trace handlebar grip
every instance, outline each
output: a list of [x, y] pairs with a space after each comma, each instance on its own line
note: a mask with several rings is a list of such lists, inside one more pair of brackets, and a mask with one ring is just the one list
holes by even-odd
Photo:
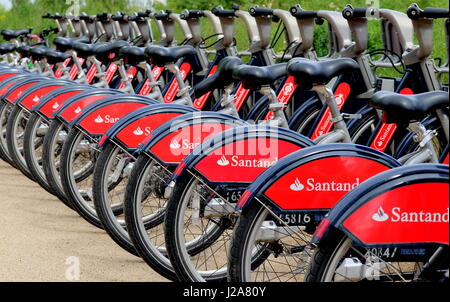
[[144, 18], [146, 18], [150, 16], [151, 12], [151, 10], [147, 10], [144, 12], [137, 12], [137, 17]]
[[266, 16], [273, 16], [273, 9], [266, 8], [262, 8], [257, 6], [252, 6], [254, 7], [249, 8], [249, 12], [251, 16], [255, 17]]
[[438, 18], [449, 18], [449, 10], [440, 8], [427, 7], [422, 10], [419, 8], [417, 4], [413, 4], [408, 8], [407, 13], [408, 17], [413, 20], [421, 18], [431, 18], [435, 19]]
[[204, 12], [200, 10], [185, 10], [180, 14], [180, 18], [184, 20], [193, 19], [197, 19], [203, 17], [204, 17]]
[[348, 5], [343, 9], [342, 14], [345, 19], [350, 20], [354, 18], [363, 18], [367, 16], [367, 8], [354, 8], [350, 5]]
[[212, 9], [211, 12], [218, 17], [236, 17], [235, 10], [226, 10], [219, 6]]
[[90, 20], [90, 16], [88, 15], [81, 15], [79, 16], [80, 20], [82, 20], [86, 21]]
[[316, 18], [318, 17], [317, 12], [318, 11], [304, 11], [299, 5], [295, 5], [290, 9], [291, 15], [299, 19], [307, 19]]
[[162, 11], [158, 12], [154, 14], [154, 18], [157, 20], [162, 20], [169, 19], [170, 15], [171, 14], [167, 11]]
[[111, 16], [111, 19], [115, 21], [117, 21], [124, 20], [126, 16], [125, 15], [123, 12], [119, 12]]
[[105, 13], [100, 13], [96, 15], [97, 19], [102, 20], [106, 20], [108, 17], [108, 13], [104, 12]]

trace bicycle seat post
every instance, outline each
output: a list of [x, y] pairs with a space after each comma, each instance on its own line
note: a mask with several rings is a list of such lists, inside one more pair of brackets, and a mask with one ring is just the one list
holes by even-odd
[[152, 88], [152, 92], [146, 96], [157, 100], [161, 102], [163, 102], [163, 96], [160, 87], [160, 83], [155, 79], [151, 65], [147, 62], [141, 62], [139, 65], [145, 70], [148, 80], [147, 85]]
[[279, 103], [278, 98], [275, 92], [270, 85], [264, 85], [266, 86], [262, 86], [259, 92], [263, 95], [267, 97], [269, 101], [269, 109], [273, 114], [273, 118], [266, 122], [269, 124], [276, 127], [287, 128], [289, 128], [288, 122], [284, 113], [283, 108], [284, 110], [285, 105], [281, 103]]
[[48, 63], [46, 58], [43, 58], [43, 59], [39, 61], [39, 63], [42, 67], [42, 75], [44, 76], [55, 77], [53, 70], [49, 63]]
[[121, 59], [117, 61], [112, 63], [112, 64], [116, 64], [118, 66], [118, 70], [121, 78], [121, 82], [124, 83], [125, 87], [121, 89], [120, 90], [128, 94], [135, 94], [135, 92], [133, 86], [127, 73], [123, 59]]
[[[334, 128], [332, 137], [335, 141], [337, 136], [339, 138], [345, 143], [351, 143], [352, 141], [346, 123], [345, 123], [343, 114], [341, 114], [332, 90], [326, 85], [313, 85], [311, 90], [316, 92], [318, 96], [322, 103], [327, 105], [330, 110], [331, 116], [331, 121], [333, 122]], [[323, 144], [327, 143], [327, 136], [323, 136], [318, 138], [317, 143]]]
[[236, 97], [232, 92], [234, 88], [234, 83], [232, 83], [225, 88], [222, 96], [221, 105], [222, 108], [217, 112], [225, 114], [240, 118], [236, 107], [234, 102], [236, 98]]
[[174, 102], [178, 104], [183, 104], [189, 106], [193, 106], [193, 103], [189, 93], [190, 89], [190, 86], [185, 84], [182, 73], [177, 65], [173, 63], [172, 63], [165, 65], [165, 69], [174, 74], [175, 77], [179, 87], [179, 92], [178, 90], [177, 96], [180, 98]]
[[94, 85], [95, 86], [101, 88], [109, 88], [109, 85], [106, 83], [105, 78], [105, 73], [102, 68], [101, 63], [99, 60], [97, 60], [95, 56], [91, 56], [87, 58], [90, 61], [95, 65], [97, 72], [95, 75], [95, 77], [99, 79], [99, 82]]
[[77, 68], [78, 74], [77, 80], [79, 83], [88, 84], [88, 80], [85, 72], [78, 58], [77, 54], [75, 50], [70, 50], [68, 51], [72, 58], [72, 59]]

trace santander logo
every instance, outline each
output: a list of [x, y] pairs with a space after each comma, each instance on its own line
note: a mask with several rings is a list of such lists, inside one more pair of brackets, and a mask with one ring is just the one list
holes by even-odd
[[338, 93], [335, 97], [336, 102], [338, 106], [342, 105], [344, 102], [344, 96], [341, 92], [339, 95]]
[[170, 148], [175, 150], [178, 149], [189, 150], [193, 150], [201, 144], [202, 143], [194, 143], [192, 142], [188, 139], [183, 139], [179, 141], [177, 139], [173, 139], [170, 145]]
[[395, 207], [391, 209], [390, 215], [384, 212], [381, 206], [380, 206], [379, 210], [374, 214], [372, 216], [373, 221], [382, 222], [388, 221], [396, 223], [416, 223], [420, 222], [431, 223], [449, 223], [449, 207], [445, 211], [441, 213], [437, 212], [426, 212], [422, 211], [418, 212], [412, 212], [404, 211], [399, 207]]
[[294, 191], [302, 191], [305, 187], [300, 181], [297, 177], [296, 180], [294, 182], [290, 187], [291, 190]]
[[389, 218], [389, 217], [384, 211], [381, 206], [380, 206], [379, 210], [374, 214], [372, 215], [372, 219], [378, 222], [382, 222], [388, 220]]
[[77, 114], [78, 114], [83, 110], [78, 106], [74, 112]]
[[32, 100], [34, 101], [32, 102], [38, 103], [40, 100], [41, 99], [37, 96], [35, 96]]
[[54, 109], [55, 109], [59, 108], [60, 104], [59, 106], [58, 102], [55, 102], [53, 106], [51, 107]]
[[[151, 71], [153, 71], [153, 76], [154, 78], [158, 78], [162, 71], [163, 70], [159, 68], [155, 68]], [[149, 82], [150, 84], [150, 81]]]
[[94, 122], [99, 124], [102, 123], [109, 124], [113, 124], [120, 120], [120, 118], [116, 118], [112, 117], [109, 115], [104, 116], [104, 118], [103, 119], [101, 115], [98, 115]]
[[103, 119], [99, 114], [96, 119], [93, 121], [96, 123], [102, 123], [105, 121]]
[[173, 149], [177, 149], [181, 148], [181, 144], [179, 144], [179, 142], [175, 139], [174, 138], [170, 144], [170, 148]]
[[133, 131], [133, 135], [134, 134], [138, 136], [140, 136], [144, 134], [144, 130], [143, 132], [142, 130], [139, 126]]
[[304, 190], [310, 192], [312, 191], [317, 192], [341, 192], [343, 191], [348, 192], [359, 186], [360, 182], [360, 178], [356, 178], [354, 182], [337, 182], [333, 181], [329, 182], [320, 182], [313, 178], [308, 178], [306, 181], [306, 185], [302, 184], [302, 183], [297, 177], [294, 182], [290, 185], [290, 189], [295, 192], [299, 192]]
[[220, 158], [217, 162], [217, 164], [220, 166], [228, 166], [230, 163], [225, 156], [222, 156], [221, 159]]
[[383, 129], [382, 135], [378, 138], [377, 145], [380, 149], [381, 148], [385, 145], [387, 139], [390, 135], [393, 130], [395, 130], [396, 125], [394, 124], [387, 124]]
[[267, 168], [273, 165], [278, 161], [278, 157], [277, 157], [272, 161], [268, 160], [254, 159], [241, 159], [236, 155], [232, 156], [230, 160], [228, 160], [224, 155], [216, 162], [220, 166], [230, 166], [234, 167], [255, 168]]
[[293, 83], [291, 83], [287, 84], [284, 88], [284, 94], [287, 95], [291, 93], [293, 91], [294, 85]]

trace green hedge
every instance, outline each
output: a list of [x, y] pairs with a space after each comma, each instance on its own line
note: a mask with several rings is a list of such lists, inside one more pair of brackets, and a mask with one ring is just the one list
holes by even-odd
[[[7, 28], [14, 29], [31, 27], [36, 32], [49, 27], [55, 26], [53, 20], [41, 20], [41, 15], [50, 12], [65, 12], [69, 9], [71, 1], [61, 0], [36, 0], [32, 2], [28, 0], [12, 0], [13, 7], [8, 12], [0, 6], [0, 29]], [[293, 5], [300, 2], [304, 10], [317, 10], [321, 9], [339, 11], [349, 2], [355, 7], [365, 5], [367, 0], [304, 0], [300, 1], [270, 0], [167, 0], [167, 7], [179, 12], [187, 8], [194, 9], [210, 9], [218, 5], [230, 8], [235, 3], [241, 6], [241, 9], [246, 9], [255, 4], [265, 7], [288, 9]], [[127, 5], [127, 0], [85, 0], [86, 6], [80, 9], [89, 14], [93, 14], [106, 11], [110, 12], [123, 11], [129, 14], [137, 9]], [[444, 32], [443, 27], [443, 21], [436, 21], [436, 29], [434, 33], [434, 57], [447, 58]], [[381, 48], [379, 21], [373, 19], [369, 24], [369, 49]], [[327, 38], [325, 25], [316, 28], [315, 48], [320, 55], [327, 54]], [[380, 7], [401, 11], [405, 11], [409, 4], [414, 1], [394, 0], [381, 0]], [[248, 47], [245, 27], [238, 19], [236, 29], [236, 38], [239, 50], [244, 50]], [[448, 2], [444, 0], [414, 0], [422, 7], [432, 6], [437, 7], [448, 7]], [[204, 23], [203, 29], [205, 37], [211, 33], [211, 28]], [[285, 46], [281, 40], [276, 47], [276, 51], [281, 51]], [[177, 41], [183, 41], [181, 33], [177, 30]], [[164, 9], [160, 4], [156, 4], [154, 9]]]

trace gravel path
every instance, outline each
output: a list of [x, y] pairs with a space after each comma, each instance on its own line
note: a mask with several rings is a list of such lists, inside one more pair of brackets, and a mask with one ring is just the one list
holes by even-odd
[[0, 159], [0, 219], [1, 223], [0, 232], [0, 282], [15, 281], [77, 281], [131, 281], [167, 281], [153, 271], [140, 259], [128, 253], [115, 244], [105, 232], [92, 226], [67, 207], [55, 197], [48, 193], [37, 184], [27, 178], [19, 171]]

